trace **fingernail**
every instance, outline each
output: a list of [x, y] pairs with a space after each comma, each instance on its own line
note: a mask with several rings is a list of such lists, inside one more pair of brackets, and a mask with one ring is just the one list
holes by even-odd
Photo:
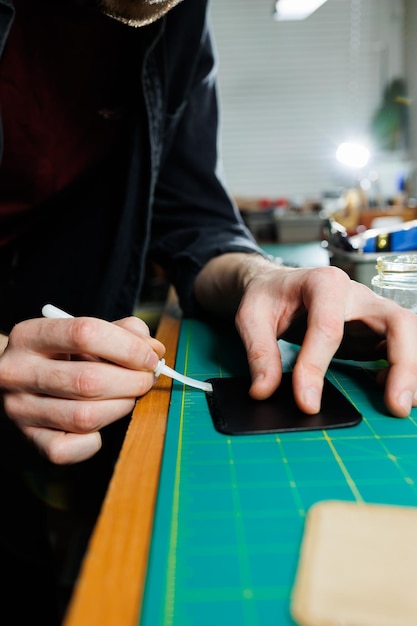
[[317, 389], [312, 387], [308, 387], [304, 392], [304, 400], [305, 404], [309, 407], [311, 411], [317, 412], [320, 410], [321, 400], [320, 394], [319, 394]]
[[405, 390], [400, 395], [398, 400], [401, 407], [402, 407], [408, 412], [406, 413], [410, 412], [412, 404], [413, 398], [411, 391]]
[[151, 351], [145, 364], [147, 368], [153, 371], [157, 366], [159, 362], [159, 360], [158, 356], [155, 352]]

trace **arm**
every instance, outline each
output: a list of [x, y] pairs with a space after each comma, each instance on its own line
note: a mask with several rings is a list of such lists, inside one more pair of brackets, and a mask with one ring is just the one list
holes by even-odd
[[[166, 47], [166, 66], [172, 69], [172, 75], [168, 79], [169, 85], [175, 85], [168, 93], [166, 107], [168, 111], [160, 170], [155, 192], [154, 213], [152, 228], [151, 254], [156, 262], [164, 268], [170, 280], [175, 286], [185, 316], [197, 314], [192, 291], [195, 276], [210, 259], [220, 254], [232, 252], [264, 254], [246, 227], [236, 206], [225, 188], [219, 156], [218, 135], [218, 120], [219, 116], [216, 79], [217, 67], [209, 29], [204, 17], [204, 2], [181, 5], [171, 14], [173, 35], [167, 41], [173, 41], [172, 48]], [[187, 40], [187, 47], [177, 46], [179, 36]]]
[[226, 254], [211, 260], [197, 276], [194, 289], [196, 297], [202, 307], [211, 314], [233, 316], [246, 349], [252, 378], [251, 396], [258, 399], [267, 398], [280, 383], [282, 369], [277, 338], [288, 338], [301, 344], [301, 349], [293, 372], [294, 392], [297, 403], [307, 414], [319, 411], [324, 376], [333, 356], [370, 360], [386, 357], [389, 366], [378, 374], [380, 382], [385, 384], [385, 404], [392, 414], [399, 417], [407, 417], [412, 406], [417, 406], [417, 316], [388, 300], [375, 295], [369, 288], [350, 279], [347, 274], [335, 267], [313, 268], [293, 268], [279, 267], [266, 259], [254, 255]]

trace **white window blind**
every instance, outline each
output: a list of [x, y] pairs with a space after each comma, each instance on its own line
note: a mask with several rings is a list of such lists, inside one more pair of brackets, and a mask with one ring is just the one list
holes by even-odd
[[221, 144], [226, 180], [234, 196], [288, 197], [295, 200], [320, 194], [341, 184], [341, 173], [336, 165], [335, 154], [338, 144], [352, 136], [366, 135], [373, 115], [380, 104], [386, 81], [403, 71], [402, 39], [403, 25], [402, 0], [395, 0], [398, 28], [393, 27], [393, 0], [329, 0], [305, 21], [277, 22], [272, 19], [273, 0], [211, 0], [211, 18], [219, 61], [219, 84], [221, 107]]

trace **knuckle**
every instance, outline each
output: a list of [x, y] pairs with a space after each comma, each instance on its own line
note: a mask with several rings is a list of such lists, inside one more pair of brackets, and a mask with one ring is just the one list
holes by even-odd
[[316, 273], [318, 277], [319, 275], [321, 280], [325, 280], [331, 282], [336, 281], [338, 282], [343, 281], [347, 283], [351, 282], [350, 278], [346, 271], [336, 266], [332, 266], [328, 265], [330, 266], [325, 266], [316, 268]]
[[128, 321], [136, 331], [147, 336], [151, 335], [150, 334], [150, 330], [148, 325], [145, 321], [140, 318], [135, 316], [131, 316], [128, 320]]
[[321, 289], [321, 293], [327, 293], [327, 298], [337, 297], [341, 297], [340, 295], [350, 288], [352, 281], [348, 274], [341, 268], [334, 266], [325, 266], [312, 269], [305, 275], [309, 278], [307, 284], [313, 292], [317, 289]]
[[322, 320], [322, 322], [319, 322], [318, 330], [320, 334], [324, 337], [326, 341], [339, 344], [342, 340], [344, 335], [344, 329], [339, 319], [331, 317]]
[[124, 355], [128, 363], [129, 362], [137, 362], [139, 355], [143, 354], [144, 357], [147, 352], [146, 346], [142, 341], [138, 340], [138, 338], [133, 336], [131, 341], [124, 347]]
[[86, 363], [80, 370], [75, 382], [76, 391], [81, 397], [96, 398], [100, 395], [101, 389], [101, 381], [97, 373], [97, 368], [95, 368], [93, 363], [91, 365]]
[[324, 373], [322, 369], [319, 364], [299, 360], [295, 364], [293, 370], [293, 375], [296, 379], [302, 372], [302, 380], [308, 379], [311, 385], [314, 381], [314, 384], [322, 386], [323, 384], [323, 377]]
[[22, 432], [26, 439], [39, 450], [40, 453], [49, 461], [57, 465], [63, 465], [66, 461], [66, 456], [64, 446], [64, 442], [61, 436], [57, 437], [42, 437], [42, 429], [30, 427], [22, 427]]
[[8, 361], [5, 356], [0, 360], [0, 388], [5, 389], [9, 388], [16, 380], [16, 373], [15, 368], [9, 365]]
[[68, 448], [66, 444], [65, 438], [64, 436], [56, 438], [46, 443], [43, 449], [44, 454], [50, 462], [54, 464], [59, 466], [66, 465], [70, 461], [70, 457]]
[[30, 330], [30, 321], [24, 320], [12, 327], [9, 333], [8, 338], [6, 351], [10, 347], [18, 348], [24, 346], [27, 341], [28, 337], [32, 334]]
[[248, 362], [250, 366], [259, 361], [261, 361], [266, 358], [268, 358], [269, 352], [262, 346], [256, 343], [252, 343], [248, 349]]
[[98, 333], [98, 324], [93, 318], [73, 318], [71, 326], [71, 339], [75, 347], [80, 350], [86, 350], [93, 342]]
[[80, 433], [88, 433], [97, 430], [97, 422], [96, 413], [93, 406], [90, 404], [82, 402], [77, 402], [73, 412], [72, 421], [72, 428], [73, 432]]
[[20, 403], [19, 398], [16, 394], [4, 393], [2, 399], [3, 409], [6, 415], [13, 421], [17, 420], [20, 415], [21, 411], [20, 412], [21, 401]]

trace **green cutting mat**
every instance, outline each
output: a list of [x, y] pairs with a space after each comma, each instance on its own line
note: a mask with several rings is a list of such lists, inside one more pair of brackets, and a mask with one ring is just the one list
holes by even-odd
[[[203, 392], [174, 383], [142, 616], [139, 626], [285, 626], [294, 624], [289, 614], [290, 594], [294, 579], [305, 517], [311, 505], [320, 500], [336, 499], [417, 506], [417, 411], [407, 420], [396, 419], [385, 415], [381, 392], [373, 380], [378, 365], [334, 362], [328, 376], [352, 401], [364, 415], [363, 423], [352, 428], [287, 434], [227, 437], [214, 430]], [[185, 320], [182, 324], [176, 368], [200, 379], [245, 373], [245, 358], [241, 347], [227, 330], [215, 332], [200, 322]], [[291, 369], [297, 348], [280, 341], [285, 371]]]

